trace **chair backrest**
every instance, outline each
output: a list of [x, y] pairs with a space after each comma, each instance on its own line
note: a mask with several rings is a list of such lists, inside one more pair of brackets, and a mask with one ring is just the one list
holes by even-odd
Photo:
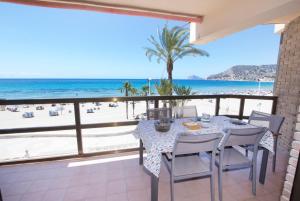
[[180, 107], [175, 107], [174, 110], [174, 114], [175, 118], [196, 118], [198, 116], [197, 111], [197, 110], [196, 106], [184, 106]]
[[272, 133], [275, 134], [279, 134], [280, 130], [281, 127], [285, 119], [284, 117], [277, 115], [271, 115], [270, 124], [269, 128]]
[[270, 126], [271, 114], [264, 113], [256, 111], [252, 111], [252, 112], [249, 118], [248, 123], [252, 125], [263, 127], [269, 128]]
[[171, 108], [154, 108], [152, 109], [148, 109], [147, 112], [147, 119], [150, 120], [158, 120], [162, 118], [171, 118], [172, 116], [172, 112]]
[[252, 111], [252, 112], [249, 118], [249, 124], [269, 128], [270, 131], [275, 134], [278, 134], [283, 123], [285, 118], [281, 116], [277, 115], [273, 115], [261, 112], [256, 111]]
[[215, 151], [223, 135], [221, 133], [211, 134], [202, 134], [197, 135], [187, 134], [183, 133], [183, 134], [179, 136], [173, 149], [173, 154], [178, 155], [196, 153], [210, 151]]
[[252, 128], [234, 129], [230, 129], [227, 131], [223, 141], [222, 144], [221, 148], [223, 148], [227, 146], [242, 145], [258, 145], [259, 142], [268, 129], [264, 127], [255, 127], [257, 128]]

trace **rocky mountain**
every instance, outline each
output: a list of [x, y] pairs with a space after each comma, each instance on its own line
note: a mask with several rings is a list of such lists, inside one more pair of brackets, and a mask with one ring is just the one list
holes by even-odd
[[189, 78], [187, 79], [196, 80], [202, 80], [204, 79], [196, 75], [192, 75], [187, 77]]
[[269, 65], [238, 65], [234, 66], [223, 72], [216, 74], [208, 76], [207, 79], [214, 80], [251, 80], [255, 81], [259, 80], [264, 81], [274, 81], [276, 74], [277, 65], [276, 64], [273, 64]]

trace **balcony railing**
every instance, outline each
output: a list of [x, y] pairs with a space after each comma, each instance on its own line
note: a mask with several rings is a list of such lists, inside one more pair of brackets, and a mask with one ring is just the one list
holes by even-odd
[[[123, 126], [135, 125], [139, 124], [137, 120], [96, 123], [82, 123], [80, 113], [80, 104], [95, 102], [116, 102], [137, 101], [154, 102], [154, 107], [158, 108], [162, 101], [177, 100], [201, 100], [206, 99], [215, 100], [214, 115], [224, 115], [235, 118], [246, 119], [250, 116], [245, 115], [245, 100], [265, 100], [272, 101], [269, 113], [275, 114], [277, 103], [277, 96], [238, 95], [193, 95], [191, 96], [148, 96], [126, 97], [114, 97], [92, 98], [74, 98], [52, 99], [33, 99], [11, 100], [0, 100], [0, 106], [11, 105], [27, 105], [50, 104], [73, 104], [75, 124], [71, 125], [48, 126], [34, 127], [10, 128], [0, 128], [0, 135], [7, 135], [21, 133], [30, 133], [52, 131], [59, 131], [74, 130], [76, 131], [77, 149], [77, 154], [68, 155], [52, 157], [19, 160], [0, 162], [0, 165], [30, 162], [36, 162], [69, 158], [90, 156], [131, 151], [137, 150], [137, 148], [133, 148], [111, 151], [105, 151], [89, 153], [85, 153], [83, 149], [82, 130], [85, 129], [99, 128]], [[235, 99], [239, 100], [238, 113], [236, 114], [228, 114], [220, 113], [220, 109], [221, 101], [225, 99]]]

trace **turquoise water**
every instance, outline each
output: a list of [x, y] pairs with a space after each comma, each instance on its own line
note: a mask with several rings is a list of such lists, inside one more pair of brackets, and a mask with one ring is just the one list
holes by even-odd
[[[38, 98], [60, 98], [83, 97], [97, 97], [118, 96], [122, 96], [119, 90], [123, 82], [127, 81], [131, 82], [134, 87], [139, 88], [147, 83], [147, 79], [0, 79], [0, 99], [15, 99]], [[174, 83], [179, 85], [190, 86], [193, 90], [199, 94], [236, 93], [251, 90], [258, 90], [258, 82], [246, 81], [226, 81], [204, 80], [174, 80]], [[265, 90], [272, 91], [273, 87], [273, 82], [263, 82], [260, 89]], [[151, 80], [151, 87], [154, 92], [154, 83], [160, 82], [157, 80]]]

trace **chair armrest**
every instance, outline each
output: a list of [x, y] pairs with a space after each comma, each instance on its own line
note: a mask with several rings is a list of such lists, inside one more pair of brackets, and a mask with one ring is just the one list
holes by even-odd
[[173, 158], [172, 153], [168, 152], [169, 153], [165, 153], [161, 154], [164, 156], [162, 157], [165, 157], [167, 161], [172, 161], [172, 156]]
[[279, 136], [283, 134], [281, 133], [276, 133], [272, 132], [273, 136]]

